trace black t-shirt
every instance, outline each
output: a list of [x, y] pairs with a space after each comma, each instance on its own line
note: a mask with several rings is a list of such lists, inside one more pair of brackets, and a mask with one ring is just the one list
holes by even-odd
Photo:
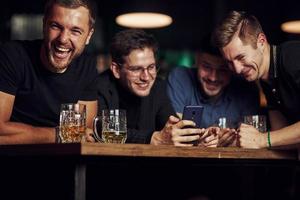
[[93, 56], [86, 56], [82, 55], [75, 59], [64, 73], [53, 73], [46, 69], [41, 62], [40, 58], [41, 40], [33, 41], [13, 41], [0, 46], [0, 91], [16, 96], [11, 117], [11, 121], [20, 122], [36, 126], [41, 126], [50, 127], [57, 126], [59, 122], [59, 117], [60, 107], [62, 103], [74, 103], [80, 100], [92, 101], [97, 99], [96, 86], [95, 82], [97, 77], [96, 60]]
[[267, 98], [268, 104], [272, 109], [277, 109], [281, 111], [287, 119], [290, 125], [299, 121], [300, 121], [300, 41], [289, 41], [291, 42], [286, 42], [279, 46], [272, 46], [270, 52], [271, 59], [270, 65], [268, 82], [261, 81], [261, 83]]

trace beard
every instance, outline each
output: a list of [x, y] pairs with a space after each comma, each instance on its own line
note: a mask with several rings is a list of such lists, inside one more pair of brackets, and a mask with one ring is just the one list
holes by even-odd
[[44, 49], [45, 51], [45, 56], [47, 60], [47, 62], [45, 63], [47, 67], [50, 71], [59, 73], [63, 72], [68, 68], [72, 61], [76, 58], [83, 52], [83, 48], [81, 49], [77, 52], [72, 48], [65, 49], [61, 47], [57, 47], [55, 44], [50, 46], [52, 47], [48, 49], [46, 45]]
[[55, 58], [55, 57], [52, 52], [49, 52], [47, 58], [48, 56], [48, 61], [52, 69], [56, 70], [54, 71], [59, 71], [67, 69], [67, 68], [70, 64], [72, 60], [71, 56], [68, 56], [68, 58], [63, 60], [61, 59], [59, 59]]

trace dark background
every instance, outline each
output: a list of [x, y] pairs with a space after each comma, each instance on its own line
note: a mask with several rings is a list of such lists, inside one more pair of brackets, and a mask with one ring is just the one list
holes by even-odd
[[[198, 49], [200, 42], [204, 35], [211, 31], [218, 21], [230, 10], [244, 10], [256, 16], [261, 21], [263, 28], [271, 43], [279, 43], [286, 40], [299, 39], [299, 35], [283, 33], [280, 29], [280, 24], [288, 19], [300, 19], [300, 1], [292, 0], [271, 1], [263, 0], [202, 0], [200, 1], [190, 0], [114, 0], [99, 0], [94, 2], [97, 10], [97, 20], [96, 33], [93, 37], [93, 43], [89, 49], [94, 52], [107, 52], [109, 42], [112, 36], [118, 31], [124, 29], [116, 24], [114, 20], [117, 15], [129, 11], [158, 11], [169, 14], [173, 17], [174, 22], [168, 27], [156, 29], [149, 29], [148, 32], [153, 33], [160, 43], [162, 49], [182, 50], [187, 49], [193, 51]], [[0, 7], [0, 41], [3, 42], [11, 39], [11, 17], [15, 14], [42, 14], [45, 0], [28, 0], [24, 1], [16, 0], [10, 0]]]

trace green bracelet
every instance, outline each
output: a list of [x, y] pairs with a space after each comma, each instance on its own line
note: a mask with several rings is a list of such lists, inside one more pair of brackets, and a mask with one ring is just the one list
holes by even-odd
[[272, 147], [271, 142], [270, 135], [270, 131], [269, 129], [267, 135], [268, 133], [267, 137], [268, 141], [268, 146], [269, 148]]

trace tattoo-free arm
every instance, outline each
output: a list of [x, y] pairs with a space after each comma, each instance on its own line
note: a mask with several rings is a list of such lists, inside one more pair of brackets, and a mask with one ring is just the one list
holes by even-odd
[[2, 92], [0, 92], [0, 144], [11, 144], [34, 143], [51, 143], [55, 142], [55, 129], [53, 128], [35, 127], [27, 124], [15, 122], [11, 122], [10, 119], [12, 113], [15, 97], [15, 96]]
[[291, 125], [275, 131], [272, 131], [270, 134], [270, 138], [272, 146], [276, 146], [291, 145], [295, 144], [300, 143], [300, 122], [298, 122], [296, 123]]

